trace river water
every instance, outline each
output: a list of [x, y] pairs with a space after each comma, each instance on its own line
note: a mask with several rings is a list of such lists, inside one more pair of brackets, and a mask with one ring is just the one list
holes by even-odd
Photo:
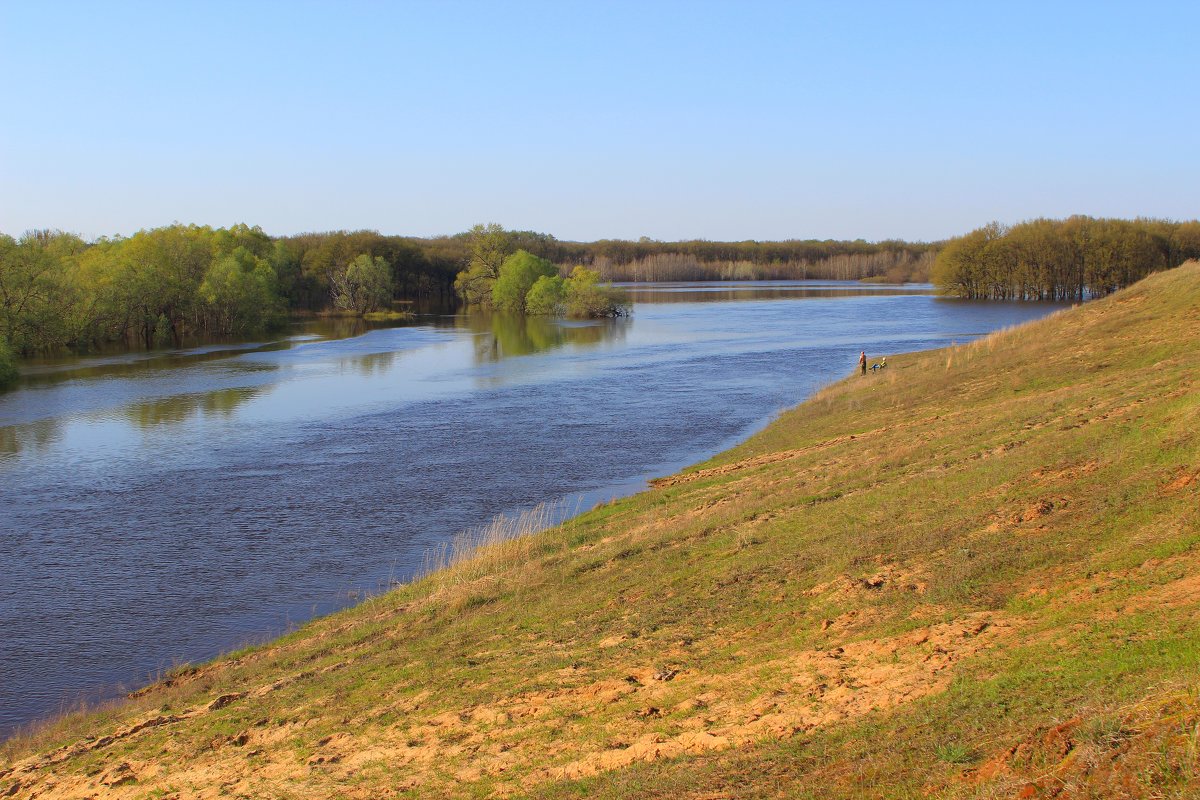
[[927, 287], [889, 288], [830, 282], [638, 285], [630, 319], [587, 322], [471, 316], [427, 316], [400, 327], [337, 329], [333, 323], [307, 323], [275, 341], [41, 362], [30, 366], [17, 390], [0, 395], [0, 736], [35, 719], [136, 687], [176, 663], [201, 660], [274, 634], [414, 573], [429, 550], [461, 530], [550, 500], [582, 509], [726, 448], [820, 386], [851, 371], [861, 348], [870, 356], [943, 346], [1043, 315], [1051, 305], [955, 302], [932, 297]]

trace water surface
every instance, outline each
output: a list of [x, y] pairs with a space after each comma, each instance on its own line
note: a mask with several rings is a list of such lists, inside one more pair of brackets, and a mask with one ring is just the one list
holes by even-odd
[[639, 285], [632, 318], [598, 322], [458, 316], [426, 317], [403, 327], [333, 329], [314, 322], [274, 341], [41, 362], [32, 366], [17, 390], [0, 396], [0, 637], [0, 732], [81, 701], [110, 697], [179, 662], [201, 660], [280, 631], [414, 572], [428, 549], [466, 527], [549, 500], [588, 505], [724, 449], [821, 385], [850, 372], [861, 348], [871, 356], [941, 346], [1045, 314], [1050, 305], [939, 301], [924, 287], [876, 287], [834, 282]]

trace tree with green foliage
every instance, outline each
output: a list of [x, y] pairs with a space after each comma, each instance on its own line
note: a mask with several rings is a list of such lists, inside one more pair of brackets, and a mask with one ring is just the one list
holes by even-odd
[[302, 291], [303, 278], [301, 258], [294, 248], [287, 242], [283, 240], [275, 240], [272, 244], [272, 249], [268, 260], [276, 276], [276, 285], [278, 293], [284, 300], [286, 305], [296, 307], [300, 305], [295, 299]]
[[1200, 221], [1179, 222], [1170, 233], [1170, 256], [1169, 263], [1175, 264], [1194, 259], [1200, 259]]
[[992, 244], [1001, 234], [999, 223], [993, 223], [957, 238], [950, 240], [939, 254], [934, 266], [934, 279], [948, 293], [971, 297], [977, 296], [988, 283], [990, 266], [995, 254], [990, 248]]
[[127, 324], [147, 347], [152, 347], [157, 339], [167, 338], [178, 347], [187, 331], [202, 329], [202, 308], [198, 290], [214, 257], [213, 230], [207, 226], [179, 225], [139, 232], [129, 239], [122, 241], [116, 249], [118, 276], [113, 286], [117, 294], [116, 300], [127, 312]]
[[333, 302], [337, 308], [361, 315], [375, 311], [391, 303], [393, 289], [391, 267], [382, 257], [373, 257], [365, 253], [359, 255], [342, 270], [331, 274], [330, 280]]
[[552, 276], [542, 275], [534, 283], [527, 294], [525, 304], [526, 314], [541, 316], [562, 316], [565, 312], [565, 296], [566, 292], [564, 279], [557, 274]]
[[492, 289], [492, 307], [498, 310], [524, 314], [526, 310], [526, 297], [539, 278], [558, 276], [558, 268], [548, 260], [537, 257], [524, 250], [519, 250], [504, 260], [500, 268]]
[[1008, 227], [993, 223], [947, 242], [935, 259], [933, 278], [944, 292], [966, 298], [1075, 301], [1106, 295], [1137, 281], [1152, 272], [1176, 266], [1200, 254], [1200, 224], [1147, 219], [1125, 220], [1077, 216], [1062, 220], [1036, 219]]
[[77, 334], [81, 297], [74, 267], [79, 255], [87, 246], [76, 236], [58, 231], [43, 230], [28, 232], [18, 240], [0, 235], [0, 336], [4, 336], [12, 349], [19, 353], [29, 353], [46, 346], [60, 346], [71, 342]]
[[614, 287], [609, 283], [601, 283], [599, 272], [582, 266], [576, 266], [564, 284], [566, 309], [569, 316], [582, 318], [615, 317], [628, 313], [628, 300], [624, 292]]
[[9, 348], [6, 340], [4, 336], [0, 335], [0, 390], [7, 389], [16, 383], [18, 376], [18, 372], [15, 356]]
[[282, 318], [283, 303], [277, 293], [275, 272], [267, 259], [255, 255], [243, 246], [238, 246], [228, 255], [214, 261], [207, 271], [198, 291], [206, 306], [208, 328], [211, 332], [228, 335], [267, 329], [278, 323]]
[[[543, 232], [507, 231], [497, 224], [477, 225], [467, 233], [424, 239], [384, 235], [368, 230], [309, 233], [274, 239], [257, 227], [239, 224], [226, 228], [178, 224], [90, 242], [57, 230], [30, 231], [16, 239], [0, 234], [0, 332], [16, 357], [63, 348], [83, 349], [105, 342], [179, 346], [185, 337], [208, 333], [235, 334], [268, 327], [285, 310], [320, 312], [334, 305], [360, 314], [385, 305], [394, 297], [448, 301], [456, 293], [470, 307], [498, 306], [540, 316], [601, 316], [625, 313], [622, 295], [600, 280], [660, 280], [816, 277], [846, 279], [881, 276], [897, 282], [925, 276], [934, 265], [938, 284], [946, 293], [973, 298], [1078, 300], [1110, 293], [1156, 270], [1173, 267], [1200, 255], [1200, 222], [1147, 219], [1123, 220], [1077, 216], [1062, 220], [1037, 219], [1011, 226], [990, 225], [946, 243], [793, 240], [784, 242], [632, 241], [562, 242]], [[549, 263], [584, 267], [561, 282], [548, 268], [515, 274], [496, 287], [506, 260], [518, 250]], [[369, 259], [349, 269], [360, 256]]]
[[455, 290], [467, 306], [489, 307], [492, 299], [492, 288], [506, 258], [516, 250], [508, 234], [499, 224], [490, 223], [486, 225], [476, 224], [467, 234], [468, 257], [466, 270], [459, 272], [454, 284]]

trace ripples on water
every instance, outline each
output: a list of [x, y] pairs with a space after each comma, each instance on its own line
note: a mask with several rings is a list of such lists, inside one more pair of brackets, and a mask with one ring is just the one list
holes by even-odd
[[757, 283], [636, 286], [633, 318], [601, 323], [461, 316], [424, 318], [404, 327], [360, 328], [344, 339], [313, 322], [280, 341], [46, 362], [34, 365], [17, 390], [0, 396], [0, 546], [5, 566], [0, 588], [0, 732], [81, 701], [107, 697], [181, 661], [199, 661], [344, 605], [353, 597], [414, 573], [427, 550], [463, 528], [549, 500], [583, 508], [725, 448], [819, 386], [850, 372], [860, 348], [873, 355], [941, 346], [1045, 314], [1047, 305], [972, 304], [934, 299], [925, 287], [863, 287], [857, 283]]

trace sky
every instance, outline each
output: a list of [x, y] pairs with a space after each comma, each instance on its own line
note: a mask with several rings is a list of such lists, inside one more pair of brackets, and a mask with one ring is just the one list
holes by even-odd
[[986, 224], [1075, 214], [1182, 219], [1200, 217], [1200, 61], [1195, 56], [1200, 2], [1006, 2], [460, 2], [44, 2], [0, 0], [0, 233], [57, 227], [93, 239], [177, 222], [222, 225], [244, 222], [276, 235], [350, 228], [419, 236], [454, 233], [484, 221], [579, 241], [612, 238], [759, 240], [800, 238], [937, 240]]

